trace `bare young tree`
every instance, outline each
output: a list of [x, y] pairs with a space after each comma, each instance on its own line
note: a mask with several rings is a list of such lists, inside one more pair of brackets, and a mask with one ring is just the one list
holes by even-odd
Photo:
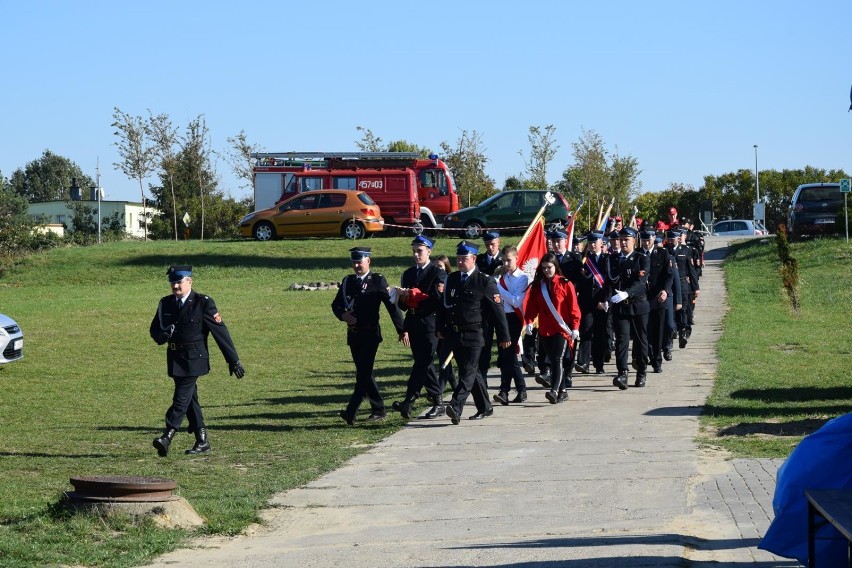
[[155, 157], [154, 151], [148, 138], [144, 119], [139, 116], [132, 116], [115, 107], [113, 115], [114, 121], [111, 125], [116, 129], [114, 133], [118, 138], [116, 144], [122, 161], [113, 164], [116, 168], [120, 170], [130, 179], [138, 179], [143, 207], [143, 223], [145, 241], [148, 237], [148, 216], [143, 181], [151, 172], [153, 168]]
[[233, 172], [237, 178], [243, 181], [240, 187], [251, 187], [253, 183], [253, 169], [254, 161], [251, 156], [252, 153], [262, 152], [263, 148], [256, 144], [249, 143], [244, 130], [241, 130], [237, 135], [226, 139], [230, 146], [223, 157], [231, 167]]
[[539, 126], [530, 126], [528, 137], [530, 145], [530, 151], [529, 160], [525, 156], [522, 149], [518, 152], [524, 161], [529, 178], [528, 185], [540, 189], [548, 189], [547, 174], [548, 164], [553, 160], [559, 148], [554, 139], [556, 127], [552, 125], [546, 125], [543, 129]]
[[214, 184], [215, 178], [215, 166], [211, 162], [212, 153], [210, 136], [204, 115], [200, 113], [196, 118], [189, 122], [183, 141], [183, 151], [192, 161], [195, 170], [200, 200], [201, 222], [200, 237], [202, 241], [204, 237], [205, 211], [205, 198], [208, 186]]
[[363, 133], [361, 140], [355, 142], [356, 146], [362, 151], [367, 152], [379, 152], [387, 150], [382, 144], [382, 139], [374, 135], [370, 129], [357, 125], [356, 130]]
[[147, 133], [154, 144], [153, 150], [169, 180], [172, 200], [174, 231], [174, 239], [178, 241], [177, 214], [177, 209], [174, 185], [174, 171], [177, 165], [175, 150], [177, 143], [177, 128], [173, 127], [167, 114], [153, 115], [149, 108], [149, 118], [146, 125]]
[[455, 147], [451, 146], [445, 141], [440, 144], [444, 156], [444, 160], [452, 171], [458, 188], [467, 191], [467, 200], [462, 206], [469, 206], [482, 200], [495, 192], [496, 188], [494, 180], [485, 173], [485, 165], [488, 161], [481, 134], [474, 129], [471, 133], [463, 129]]

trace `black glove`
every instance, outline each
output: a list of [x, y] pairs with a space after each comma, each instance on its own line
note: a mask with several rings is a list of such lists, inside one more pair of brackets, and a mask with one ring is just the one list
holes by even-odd
[[229, 367], [229, 371], [231, 375], [236, 375], [236, 379], [242, 379], [245, 373], [244, 369], [239, 360], [235, 362], [231, 363]]
[[172, 324], [162, 331], [158, 343], [161, 344], [166, 343], [170, 339], [173, 334], [176, 326]]

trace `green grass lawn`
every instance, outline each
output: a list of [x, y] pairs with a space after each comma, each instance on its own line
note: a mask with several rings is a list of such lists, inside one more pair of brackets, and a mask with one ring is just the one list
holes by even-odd
[[781, 284], [776, 244], [773, 239], [765, 241], [750, 240], [733, 245], [724, 266], [730, 309], [724, 320], [724, 331], [719, 343], [717, 379], [703, 418], [704, 442], [724, 447], [738, 456], [763, 457], [785, 457], [802, 438], [822, 426], [827, 420], [852, 411], [852, 325], [849, 321], [852, 301], [852, 247], [841, 239], [816, 240], [791, 245], [791, 254], [798, 260], [801, 277], [801, 312], [794, 316]]
[[[354, 371], [345, 342], [344, 325], [330, 314], [333, 292], [289, 292], [291, 283], [339, 281], [350, 270], [347, 241], [307, 239], [261, 243], [247, 241], [116, 243], [85, 248], [64, 248], [26, 258], [0, 277], [0, 311], [16, 319], [25, 332], [25, 359], [0, 369], [0, 566], [65, 565], [133, 566], [181, 545], [190, 534], [123, 519], [69, 514], [57, 505], [63, 492], [71, 489], [70, 476], [119, 475], [168, 477], [177, 480], [178, 490], [206, 520], [208, 533], [236, 534], [258, 519], [257, 513], [273, 493], [304, 484], [400, 428], [404, 421], [393, 413], [388, 421], [348, 427], [336, 416], [351, 392]], [[719, 376], [704, 423], [707, 443], [725, 446], [740, 455], [785, 455], [800, 438], [834, 416], [852, 411], [849, 310], [850, 248], [840, 241], [817, 241], [792, 247], [802, 269], [802, 315], [791, 317], [779, 283], [775, 247], [753, 242], [736, 246], [726, 265], [731, 304], [719, 350]], [[165, 372], [165, 352], [147, 336], [158, 298], [169, 293], [165, 273], [168, 264], [193, 264], [195, 289], [213, 297], [231, 331], [248, 375], [241, 381], [228, 376], [226, 364], [214, 347], [211, 353], [212, 373], [200, 381], [200, 394], [214, 450], [209, 456], [191, 458], [182, 454], [193, 442], [191, 434], [179, 433], [169, 457], [159, 459], [150, 441], [161, 432], [173, 385]], [[376, 369], [387, 402], [401, 397], [411, 364], [409, 351], [398, 343], [385, 314], [386, 341], [379, 350]], [[410, 262], [409, 237], [367, 240], [374, 252], [373, 268], [394, 283]], [[454, 255], [455, 238], [437, 242], [435, 252]]]
[[[0, 566], [59, 565], [131, 566], [180, 544], [186, 534], [145, 525], [134, 526], [120, 519], [109, 524], [79, 515], [69, 520], [56, 505], [63, 491], [72, 490], [69, 477], [85, 475], [163, 476], [177, 480], [178, 490], [206, 520], [209, 533], [237, 533], [258, 519], [257, 512], [274, 492], [307, 483], [403, 425], [396, 414], [386, 422], [349, 428], [336, 416], [350, 396], [355, 373], [345, 341], [345, 326], [330, 313], [333, 291], [299, 292], [287, 290], [292, 283], [335, 282], [351, 271], [347, 240], [305, 240], [272, 242], [186, 242], [117, 243], [94, 247], [55, 250], [25, 259], [0, 279], [0, 311], [13, 317], [25, 332], [25, 359], [0, 368], [0, 464], [4, 481], [0, 487]], [[147, 332], [159, 298], [169, 292], [164, 270], [173, 263], [194, 265], [194, 288], [213, 297], [234, 339], [248, 374], [241, 382], [228, 375], [227, 366], [211, 340], [211, 373], [200, 381], [199, 391], [214, 450], [207, 458], [183, 456], [194, 436], [180, 432], [167, 459], [158, 457], [150, 441], [163, 430], [164, 414], [171, 401], [172, 382], [166, 375], [164, 348], [152, 342]], [[400, 344], [385, 313], [385, 339], [375, 367], [386, 398], [401, 397], [410, 366], [410, 352]], [[395, 283], [410, 260], [410, 237], [366, 241], [374, 250], [373, 268]], [[452, 253], [455, 241], [441, 240], [435, 251]]]

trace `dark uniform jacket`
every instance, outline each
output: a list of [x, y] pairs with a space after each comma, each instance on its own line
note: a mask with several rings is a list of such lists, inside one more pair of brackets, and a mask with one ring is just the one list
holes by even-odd
[[649, 264], [649, 258], [635, 250], [628, 256], [611, 255], [610, 259], [609, 274], [610, 296], [614, 295], [616, 290], [627, 292], [628, 298], [612, 306], [613, 315], [627, 316], [647, 314], [651, 311], [647, 299], [646, 292]]
[[361, 280], [357, 275], [352, 274], [344, 278], [331, 307], [334, 314], [340, 320], [346, 311], [352, 312], [357, 321], [355, 325], [348, 326], [347, 337], [347, 345], [353, 345], [362, 342], [382, 342], [382, 337], [379, 322], [379, 305], [384, 304], [398, 333], [402, 333], [403, 319], [401, 312], [390, 300], [387, 281], [383, 275], [371, 271]]
[[647, 297], [651, 310], [657, 310], [666, 308], [666, 303], [658, 301], [657, 297], [661, 291], [666, 291], [666, 295], [671, 295], [672, 278], [673, 279], [671, 256], [665, 249], [655, 246], [653, 250], [647, 255], [650, 263], [647, 290]]
[[488, 264], [487, 253], [482, 253], [476, 256], [476, 266], [478, 270], [487, 275], [493, 275], [496, 269], [502, 265], [503, 259], [502, 255], [498, 252], [497, 256], [492, 261], [490, 265]]
[[688, 245], [682, 244], [670, 249], [671, 253], [677, 264], [682, 290], [683, 299], [686, 300], [689, 295], [694, 295], [694, 291], [699, 290], [698, 278], [692, 256], [692, 250]]
[[[162, 298], [150, 326], [150, 335], [159, 344], [168, 343], [167, 368], [169, 377], [189, 377], [206, 375], [210, 369], [208, 345], [208, 336], [212, 334], [217, 345], [229, 365], [238, 361], [238, 355], [228, 330], [221, 317], [212, 298], [192, 290], [182, 308], [178, 309], [178, 301], [173, 294]], [[166, 337], [165, 331], [171, 324], [175, 326], [171, 337]]]
[[484, 346], [484, 338], [481, 330], [484, 318], [494, 324], [498, 342], [511, 341], [502, 301], [494, 278], [475, 269], [463, 285], [461, 279], [462, 272], [458, 271], [451, 273], [447, 278], [441, 308], [438, 313], [437, 330], [445, 337], [453, 333], [461, 333], [461, 344], [467, 347]]
[[[586, 286], [590, 287], [591, 293], [590, 303], [593, 309], [596, 308], [598, 303], [607, 302], [611, 294], [607, 295], [609, 289], [607, 281], [608, 267], [610, 256], [604, 253], [600, 254], [599, 258], [596, 261], [594, 253], [589, 253], [583, 265], [582, 273], [587, 282]], [[591, 269], [592, 265], [603, 279], [603, 283], [599, 284], [595, 278]], [[582, 293], [581, 296], [581, 309], [583, 309], [582, 304]]]
[[417, 275], [417, 266], [410, 267], [403, 274], [401, 280], [401, 287], [410, 289], [416, 288], [429, 296], [419, 301], [417, 305], [413, 307], [400, 300], [399, 307], [406, 312], [404, 329], [410, 332], [416, 328], [419, 331], [424, 331], [435, 334], [435, 315], [442, 301], [442, 291], [438, 291], [446, 281], [447, 275], [443, 268], [432, 263], [428, 263], [422, 270], [419, 279]]

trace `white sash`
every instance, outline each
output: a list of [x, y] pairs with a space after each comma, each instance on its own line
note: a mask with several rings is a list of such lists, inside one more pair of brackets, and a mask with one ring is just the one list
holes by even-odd
[[571, 336], [571, 329], [567, 325], [564, 320], [555, 308], [549, 295], [545, 281], [543, 279], [540, 284], [541, 286], [541, 293], [552, 315], [560, 327]]

